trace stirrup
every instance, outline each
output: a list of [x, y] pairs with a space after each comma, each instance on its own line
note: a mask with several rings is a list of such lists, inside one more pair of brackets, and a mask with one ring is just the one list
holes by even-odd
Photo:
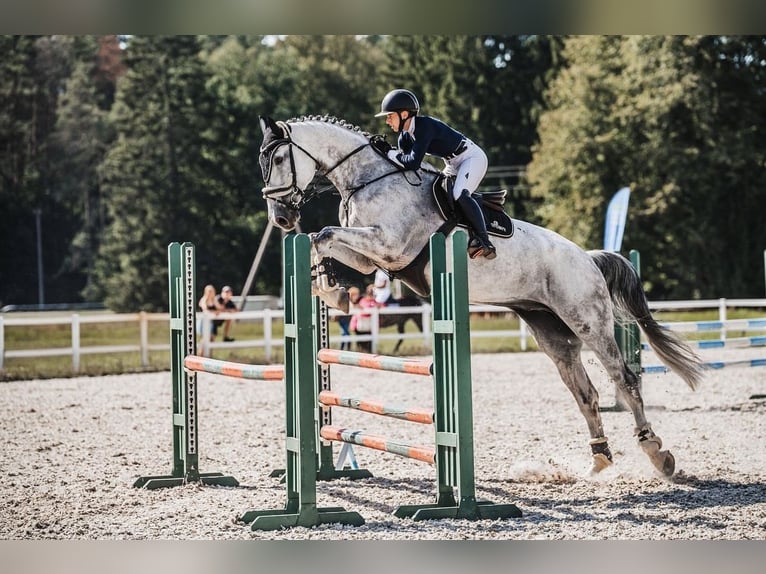
[[468, 248], [468, 254], [470, 259], [474, 259], [482, 256], [489, 260], [496, 258], [496, 249], [491, 243], [482, 241], [479, 237], [475, 236], [469, 241]]

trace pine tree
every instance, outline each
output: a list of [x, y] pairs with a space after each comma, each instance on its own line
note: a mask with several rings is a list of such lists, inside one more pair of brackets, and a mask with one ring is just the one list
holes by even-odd
[[126, 51], [126, 73], [120, 82], [112, 116], [118, 139], [101, 165], [104, 198], [108, 211], [109, 223], [102, 242], [96, 266], [94, 290], [100, 290], [107, 305], [115, 311], [162, 310], [167, 308], [167, 245], [173, 241], [191, 241], [208, 247], [197, 252], [202, 276], [215, 265], [216, 237], [226, 232], [221, 210], [215, 208], [215, 189], [208, 188], [205, 129], [212, 112], [205, 85], [207, 74], [200, 56], [197, 38], [188, 36], [160, 37], [133, 37]]

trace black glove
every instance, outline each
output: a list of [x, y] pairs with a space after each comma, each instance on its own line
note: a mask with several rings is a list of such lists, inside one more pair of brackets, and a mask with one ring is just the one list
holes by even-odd
[[382, 137], [373, 137], [370, 141], [370, 145], [378, 151], [382, 155], [386, 158], [389, 150], [393, 149], [391, 145]]

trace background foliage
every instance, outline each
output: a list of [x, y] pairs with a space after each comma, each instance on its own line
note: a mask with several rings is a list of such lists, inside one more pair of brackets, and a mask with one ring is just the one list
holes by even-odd
[[[165, 249], [170, 240], [189, 240], [198, 244], [199, 283], [230, 284], [240, 291], [267, 223], [257, 160], [259, 114], [285, 119], [309, 113], [340, 116], [373, 133], [386, 133], [387, 127], [374, 115], [385, 92], [403, 85], [419, 94], [424, 112], [444, 119], [486, 148], [492, 166], [527, 165], [528, 181], [499, 181], [512, 187], [508, 208], [512, 214], [556, 230], [588, 249], [601, 247], [605, 209], [615, 190], [627, 185], [632, 189], [624, 246], [641, 250], [643, 275], [651, 298], [763, 297], [762, 253], [766, 245], [766, 229], [761, 220], [766, 197], [766, 140], [759, 134], [766, 112], [766, 42], [763, 37], [558, 36], [144, 36], [0, 36], [0, 295], [0, 304], [38, 303], [35, 210], [40, 210], [46, 302], [104, 301], [115, 311], [166, 309]], [[275, 294], [279, 292], [280, 250], [275, 232], [252, 292]], [[304, 211], [301, 230], [310, 231], [337, 220], [337, 198], [327, 195]]]

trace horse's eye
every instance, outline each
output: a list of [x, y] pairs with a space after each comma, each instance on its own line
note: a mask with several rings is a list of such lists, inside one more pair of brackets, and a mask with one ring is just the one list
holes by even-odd
[[283, 162], [284, 158], [282, 157], [277, 157], [274, 159], [274, 163], [277, 165], [279, 165]]

